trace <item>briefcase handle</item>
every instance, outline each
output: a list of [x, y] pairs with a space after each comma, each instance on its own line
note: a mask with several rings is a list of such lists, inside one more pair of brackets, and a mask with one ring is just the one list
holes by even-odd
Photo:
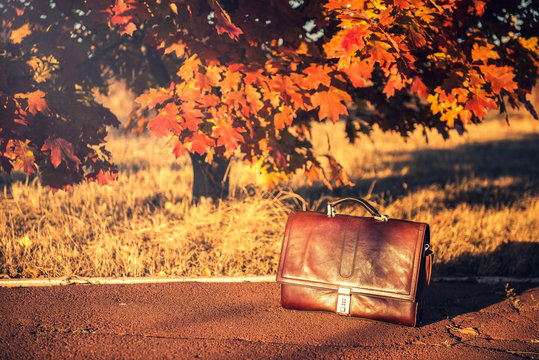
[[346, 202], [353, 202], [361, 205], [372, 215], [375, 220], [382, 221], [388, 221], [389, 217], [386, 215], [382, 215], [369, 203], [365, 199], [348, 197], [329, 202], [328, 201], [327, 208], [327, 215], [331, 217], [335, 216], [336, 212], [335, 208], [336, 206]]

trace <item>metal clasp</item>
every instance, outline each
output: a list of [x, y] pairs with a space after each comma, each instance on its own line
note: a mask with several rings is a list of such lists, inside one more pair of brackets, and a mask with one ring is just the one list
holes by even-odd
[[330, 217], [335, 217], [336, 213], [335, 209], [329, 202], [327, 205], [327, 216]]
[[375, 215], [374, 217], [373, 215], [374, 220], [385, 222], [387, 222], [389, 220], [389, 216], [385, 215], [378, 215], [380, 216]]
[[342, 315], [349, 315], [350, 313], [351, 294], [351, 290], [349, 288], [345, 288], [339, 287], [338, 290], [337, 306], [336, 313]]

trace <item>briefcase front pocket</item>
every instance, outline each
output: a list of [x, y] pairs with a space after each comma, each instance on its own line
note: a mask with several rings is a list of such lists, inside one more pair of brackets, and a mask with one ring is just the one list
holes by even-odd
[[[329, 204], [327, 213], [296, 211], [290, 213], [286, 226], [276, 280], [281, 284], [281, 303], [284, 308], [302, 310], [323, 310], [335, 312], [341, 315], [384, 321], [410, 326], [416, 326], [421, 308], [423, 293], [430, 280], [432, 257], [428, 224], [402, 220], [395, 220], [381, 214], [364, 199], [346, 198]], [[347, 201], [351, 201], [361, 204], [371, 213], [372, 217], [359, 217], [335, 214], [335, 206]]]

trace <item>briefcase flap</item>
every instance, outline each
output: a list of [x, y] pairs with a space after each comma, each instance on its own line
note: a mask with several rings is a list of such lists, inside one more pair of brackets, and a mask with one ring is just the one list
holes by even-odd
[[359, 294], [414, 301], [416, 294], [421, 261], [425, 244], [429, 241], [429, 232], [427, 224], [401, 220], [378, 221], [372, 218], [339, 215], [332, 217], [322, 213], [314, 212], [293, 211], [288, 218], [277, 276], [277, 282], [327, 289], [349, 288], [352, 294]]

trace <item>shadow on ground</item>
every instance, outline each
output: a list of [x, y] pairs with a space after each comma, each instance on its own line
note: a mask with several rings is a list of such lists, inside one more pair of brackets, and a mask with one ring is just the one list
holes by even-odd
[[[391, 201], [407, 195], [423, 188], [435, 185], [443, 187], [452, 184], [464, 184], [474, 178], [485, 180], [483, 184], [476, 184], [465, 186], [446, 200], [446, 207], [455, 208], [459, 203], [480, 204], [490, 206], [507, 205], [519, 199], [526, 193], [538, 194], [539, 187], [539, 135], [533, 134], [517, 140], [504, 140], [482, 143], [461, 145], [452, 149], [422, 150], [399, 154], [404, 155], [404, 160], [384, 164], [384, 167], [391, 169], [393, 174], [403, 174], [405, 175], [374, 178], [360, 178], [352, 179], [355, 185], [350, 187], [341, 187], [331, 190], [319, 185], [298, 188], [294, 191], [312, 203], [323, 197], [333, 198], [349, 196], [363, 197], [372, 194], [374, 198], [383, 198]], [[494, 181], [504, 177], [511, 177], [509, 184], [498, 184]]]

